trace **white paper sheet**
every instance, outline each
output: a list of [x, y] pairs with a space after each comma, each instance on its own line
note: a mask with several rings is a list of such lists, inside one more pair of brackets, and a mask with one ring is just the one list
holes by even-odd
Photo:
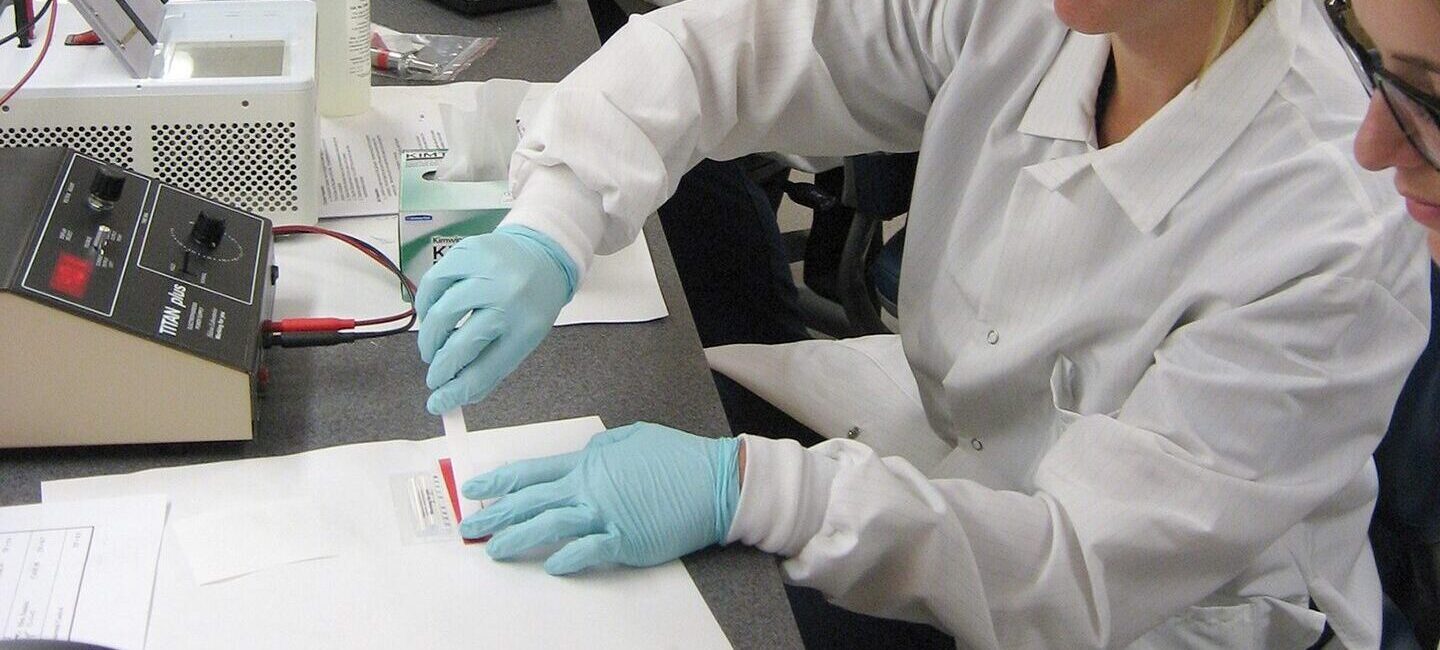
[[313, 498], [270, 500], [207, 512], [173, 521], [171, 525], [172, 536], [189, 563], [197, 583], [203, 585], [289, 564], [340, 555], [352, 535], [347, 522], [336, 518], [326, 506]]
[[165, 496], [139, 496], [0, 508], [0, 640], [33, 638], [87, 642], [124, 650], [139, 650], [145, 646], [147, 623], [167, 509]]
[[[280, 240], [275, 247], [280, 272], [273, 318], [312, 317], [368, 318], [388, 315], [405, 311], [410, 305], [401, 299], [399, 283], [389, 272], [346, 244], [326, 237], [308, 235]], [[660, 290], [645, 236], [642, 232], [635, 242], [615, 254], [596, 258], [575, 297], [561, 312], [555, 324], [642, 322], [665, 317], [669, 313]], [[398, 234], [395, 215], [331, 220], [322, 225], [350, 234], [372, 244], [394, 260], [398, 258]]]
[[645, 322], [668, 316], [668, 309], [661, 294], [645, 234], [640, 232], [635, 242], [611, 255], [596, 257], [575, 296], [560, 312], [556, 324]]
[[[148, 645], [150, 649], [325, 647], [366, 648], [467, 648], [644, 647], [725, 648], [729, 644], [680, 562], [639, 570], [625, 569], [594, 572], [571, 578], [549, 577], [538, 562], [495, 563], [479, 545], [463, 545], [455, 534], [429, 543], [406, 543], [403, 528], [415, 525], [393, 505], [392, 478], [435, 470], [436, 459], [448, 452], [443, 436], [424, 441], [392, 441], [338, 447], [291, 456], [147, 471], [129, 475], [46, 482], [41, 486], [46, 502], [158, 491], [172, 496], [172, 516], [180, 518], [301, 494], [330, 505], [334, 516], [353, 524], [346, 552], [336, 557], [291, 564], [208, 585], [197, 585], [191, 568], [177, 546], [167, 543], [161, 552]], [[469, 434], [471, 463], [490, 467], [522, 456], [561, 452], [578, 448], [603, 426], [596, 417]]]

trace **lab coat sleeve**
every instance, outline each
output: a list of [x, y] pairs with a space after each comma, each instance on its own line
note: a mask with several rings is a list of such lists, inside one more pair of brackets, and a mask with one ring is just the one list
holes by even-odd
[[926, 114], [964, 32], [966, 0], [705, 0], [681, 3], [633, 18], [597, 53], [562, 80], [527, 125], [510, 165], [515, 200], [508, 220], [552, 235], [584, 270], [596, 252], [611, 253], [632, 241], [645, 221], [675, 190], [682, 175], [704, 158], [729, 159], [753, 152], [778, 150], [805, 156], [838, 156], [876, 151], [912, 151], [918, 149]]
[[[730, 538], [792, 557], [783, 564], [789, 580], [819, 589], [842, 606], [870, 614], [931, 623], [955, 635], [961, 648], [1121, 647], [1231, 580], [1256, 556], [1366, 470], [1406, 374], [1426, 337], [1426, 327], [1392, 295], [1371, 281], [1320, 274], [1297, 281], [1257, 301], [1201, 318], [1173, 331], [1117, 416], [1076, 415], [1038, 465], [1032, 494], [995, 491], [963, 479], [930, 480], [901, 460], [877, 457], [862, 444], [836, 439], [799, 454], [786, 443], [756, 439], [747, 445], [749, 468]], [[772, 475], [834, 476], [823, 489], [801, 480], [776, 481]], [[804, 504], [797, 513], [775, 503]]]

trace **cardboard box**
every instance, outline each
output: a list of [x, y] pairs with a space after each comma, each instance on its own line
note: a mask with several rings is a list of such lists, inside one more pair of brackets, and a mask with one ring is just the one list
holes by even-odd
[[450, 246], [467, 237], [491, 232], [509, 212], [512, 202], [507, 181], [464, 182], [435, 180], [434, 174], [445, 154], [445, 150], [411, 150], [402, 152], [398, 227], [400, 266], [405, 275], [417, 284], [426, 271], [443, 256]]

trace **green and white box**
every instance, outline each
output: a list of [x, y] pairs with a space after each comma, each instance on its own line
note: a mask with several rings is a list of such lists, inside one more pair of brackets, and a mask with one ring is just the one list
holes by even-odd
[[452, 245], [469, 236], [491, 232], [509, 212], [512, 202], [507, 181], [490, 181], [472, 182], [435, 180], [434, 174], [445, 154], [446, 150], [411, 150], [402, 152], [398, 226], [400, 265], [406, 276], [416, 283], [446, 251]]

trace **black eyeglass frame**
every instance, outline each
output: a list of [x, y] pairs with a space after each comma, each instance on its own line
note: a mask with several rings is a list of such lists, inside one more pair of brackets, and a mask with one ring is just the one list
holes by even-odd
[[1405, 128], [1407, 121], [1399, 115], [1389, 89], [1399, 93], [1407, 100], [1423, 109], [1428, 115], [1433, 129], [1440, 134], [1440, 99], [1416, 88], [1383, 67], [1374, 53], [1363, 46], [1350, 30], [1345, 14], [1349, 10], [1350, 0], [1324, 0], [1328, 21], [1333, 32], [1344, 48], [1368, 93], [1372, 94], [1379, 89], [1392, 116], [1412, 147], [1433, 167], [1440, 171], [1440, 151], [1431, 152], [1426, 149], [1420, 135], [1411, 131], [1420, 129], [1422, 125]]

